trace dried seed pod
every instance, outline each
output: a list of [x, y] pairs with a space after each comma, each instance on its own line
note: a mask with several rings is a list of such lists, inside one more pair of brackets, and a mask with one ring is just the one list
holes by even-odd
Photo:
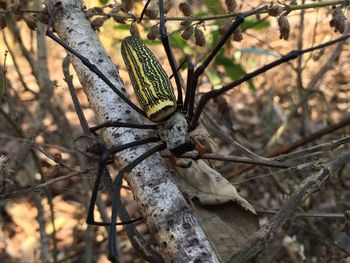
[[102, 8], [100, 7], [95, 7], [91, 8], [87, 10], [84, 12], [86, 16], [87, 17], [91, 17], [95, 15], [99, 15], [104, 13]]
[[194, 36], [195, 38], [195, 45], [201, 46], [201, 47], [205, 46], [206, 42], [205, 37], [203, 31], [197, 28], [195, 28]]
[[132, 24], [131, 24], [130, 28], [130, 32], [131, 36], [138, 38], [140, 38], [140, 34], [136, 24], [134, 23]]
[[192, 9], [190, 5], [188, 3], [184, 2], [185, 3], [180, 3], [179, 6], [180, 11], [185, 15], [183, 16], [191, 16], [192, 14]]
[[324, 54], [324, 50], [326, 49], [321, 49], [312, 53], [312, 60], [314, 61], [318, 61]]
[[189, 40], [192, 36], [194, 32], [194, 27], [192, 26], [188, 27], [183, 31], [183, 33], [181, 35], [182, 38], [186, 40]]
[[10, 9], [13, 14], [17, 15], [21, 15], [21, 6], [19, 2], [17, 2], [15, 3], [11, 5], [10, 4]]
[[37, 20], [33, 15], [25, 14], [24, 13], [23, 18], [26, 24], [31, 30], [35, 30], [37, 26]]
[[276, 17], [281, 15], [284, 10], [284, 6], [280, 5], [273, 5], [269, 7], [268, 12], [269, 15], [272, 16]]
[[159, 25], [155, 25], [151, 27], [147, 35], [147, 38], [151, 40], [155, 40], [158, 37], [159, 33]]
[[243, 36], [242, 31], [239, 26], [233, 33], [232, 38], [233, 41], [239, 42], [243, 40]]
[[133, 0], [123, 0], [123, 8], [125, 12], [130, 12], [133, 8], [134, 4]]
[[225, 0], [225, 3], [227, 7], [229, 12], [234, 12], [237, 6], [237, 4], [236, 0]]
[[113, 20], [117, 23], [121, 24], [125, 24], [126, 22], [125, 23], [126, 19], [125, 18], [117, 15], [113, 15], [115, 16], [112, 16]]
[[278, 22], [280, 33], [280, 39], [288, 40], [290, 32], [290, 25], [288, 20], [286, 16], [284, 15], [283, 15], [278, 18]]
[[156, 19], [158, 16], [158, 10], [153, 8], [150, 9], [149, 7], [146, 11], [145, 9], [145, 16], [151, 19]]
[[108, 18], [104, 17], [99, 17], [95, 19], [91, 22], [91, 24], [93, 29], [95, 30], [99, 29]]
[[7, 0], [0, 0], [0, 8], [4, 9], [4, 11], [7, 7]]
[[6, 16], [4, 14], [0, 14], [0, 28], [2, 29], [6, 28], [7, 25], [6, 20]]
[[333, 27], [334, 27], [334, 31], [337, 32], [343, 33], [345, 29], [346, 24], [346, 20], [347, 20], [343, 12], [342, 8], [338, 7], [338, 8], [333, 9], [332, 14], [332, 19], [330, 22], [330, 26]]
[[48, 24], [49, 18], [49, 14], [47, 10], [47, 6], [43, 7], [40, 13], [34, 14], [34, 16], [36, 19], [44, 24]]
[[171, 0], [165, 0], [164, 3], [164, 13], [167, 14], [169, 12], [173, 5], [173, 1]]
[[0, 194], [5, 193], [9, 185], [14, 183], [11, 178], [13, 178], [13, 172], [14, 172], [9, 166], [9, 162], [8, 158], [4, 155], [0, 155]]
[[232, 24], [232, 19], [230, 18], [226, 19], [225, 19], [221, 25], [219, 29], [219, 34], [222, 36], [226, 34]]
[[190, 18], [187, 18], [180, 23], [181, 26], [186, 27], [190, 26], [192, 23], [192, 18], [188, 17]]

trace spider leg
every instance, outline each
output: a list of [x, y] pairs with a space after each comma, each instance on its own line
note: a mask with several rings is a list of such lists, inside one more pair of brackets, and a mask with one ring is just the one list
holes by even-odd
[[[187, 62], [186, 58], [182, 63], [181, 61], [181, 64], [177, 67], [176, 72], [178, 72]], [[174, 75], [175, 74], [170, 75], [169, 79], [171, 79], [175, 76]]]
[[98, 130], [103, 128], [116, 127], [134, 128], [137, 129], [150, 129], [155, 130], [157, 129], [157, 125], [151, 125], [137, 124], [133, 124], [116, 121], [109, 121], [107, 122], [106, 122], [96, 126], [90, 127], [90, 132], [94, 133]]
[[80, 54], [72, 48], [68, 46], [65, 42], [55, 35], [53, 34], [52, 30], [54, 19], [58, 11], [61, 7], [61, 4], [56, 4], [54, 11], [50, 17], [49, 20], [46, 32], [46, 35], [64, 48], [75, 56], [87, 67], [109, 86], [118, 96], [122, 99], [132, 108], [137, 112], [146, 117], [146, 115], [144, 111], [130, 101], [128, 97], [126, 96], [116, 87], [114, 85], [96, 66], [97, 65], [92, 64], [87, 58]]
[[189, 92], [189, 100], [188, 98], [189, 103], [187, 111], [188, 112], [188, 116], [190, 120], [193, 118], [194, 109], [194, 105], [195, 95], [199, 77], [203, 74], [205, 70], [210, 63], [215, 57], [219, 51], [231, 36], [234, 32], [244, 21], [248, 17], [252, 15], [257, 14], [269, 7], [266, 5], [261, 7], [244, 13], [238, 14], [234, 22], [233, 22], [228, 30], [218, 43], [213, 50], [201, 65], [196, 68], [190, 81], [187, 85]]
[[115, 200], [119, 200], [120, 196], [120, 192], [122, 181], [124, 174], [129, 173], [133, 168], [146, 159], [155, 153], [160, 151], [166, 148], [166, 145], [163, 143], [152, 148], [141, 155], [131, 162], [126, 166], [119, 171], [114, 181], [115, 188], [114, 191], [114, 196], [112, 200], [112, 210], [111, 223], [109, 229], [109, 258], [110, 260], [114, 259], [117, 255], [116, 244], [116, 224], [117, 214], [120, 209], [120, 204]]
[[148, 0], [145, 5], [138, 20], [138, 23], [141, 23], [144, 16], [145, 12], [146, 11], [148, 6], [151, 1], [152, 0]]
[[239, 79], [227, 85], [226, 85], [219, 89], [210, 91], [202, 95], [198, 104], [196, 111], [192, 120], [190, 124], [190, 129], [194, 129], [198, 124], [199, 119], [200, 115], [204, 108], [206, 104], [209, 100], [221, 95], [227, 91], [232, 89], [241, 84], [273, 68], [296, 58], [306, 53], [310, 52], [330, 46], [350, 38], [350, 33], [341, 37], [335, 39], [313, 47], [300, 50], [293, 50], [289, 52], [289, 53], [274, 61], [252, 72], [247, 74]]
[[[151, 245], [141, 235], [136, 228], [134, 224], [125, 224], [125, 230], [129, 238], [132, 245], [137, 252], [150, 262], [158, 263], [163, 262], [162, 258], [157, 251], [155, 251]], [[103, 182], [110, 197], [112, 197], [114, 192], [114, 186], [112, 178], [109, 174], [108, 170], [105, 170], [105, 175], [103, 178]], [[122, 222], [132, 222], [132, 221], [120, 198], [115, 200], [118, 202], [118, 207], [120, 207], [119, 214], [120, 218]]]
[[[194, 101], [195, 96], [194, 98], [195, 93], [193, 93], [193, 97], [190, 93], [190, 90], [188, 85], [191, 81], [194, 71], [194, 66], [192, 62], [191, 62], [188, 58], [186, 62], [188, 66], [187, 79], [187, 84], [185, 98], [183, 109], [187, 112], [188, 107], [189, 105], [189, 101], [192, 100]], [[190, 97], [192, 96], [193, 98]]]
[[144, 139], [112, 147], [109, 149], [105, 150], [101, 156], [98, 167], [98, 172], [95, 180], [94, 185], [91, 196], [86, 222], [87, 224], [91, 224], [95, 225], [104, 226], [110, 225], [110, 223], [106, 222], [96, 222], [94, 218], [94, 209], [96, 201], [99, 186], [102, 178], [105, 172], [104, 171], [106, 168], [106, 164], [110, 156], [127, 149], [132, 147], [141, 145], [152, 142], [156, 142], [159, 141], [159, 137], [152, 137]]
[[159, 4], [160, 20], [159, 28], [160, 38], [163, 45], [169, 62], [174, 76], [177, 88], [178, 96], [177, 100], [178, 108], [182, 110], [183, 104], [182, 87], [179, 74], [178, 75], [177, 68], [177, 64], [174, 57], [173, 53], [172, 53], [165, 25], [164, 12], [164, 5], [163, 0], [159, 0]]

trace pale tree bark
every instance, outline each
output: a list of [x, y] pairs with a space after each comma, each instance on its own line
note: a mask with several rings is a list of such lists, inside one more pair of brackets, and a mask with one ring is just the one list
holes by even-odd
[[[155, 154], [137, 166], [126, 178], [150, 230], [153, 234], [156, 242], [156, 248], [163, 257], [166, 262], [219, 262], [198, 222], [181, 193], [172, 179], [171, 175], [159, 154]], [[57, 34], [71, 47], [86, 57], [102, 71], [115, 85], [118, 89], [125, 91], [117, 69], [102, 46], [96, 34], [92, 29], [89, 21], [85, 18], [80, 0], [45, 0], [50, 14], [56, 2], [62, 2], [63, 9], [57, 13], [54, 24]], [[108, 120], [117, 120], [130, 123], [142, 123], [141, 117], [121, 99], [100, 79], [80, 62], [76, 57], [71, 56], [71, 61], [94, 111], [98, 122], [102, 123]], [[133, 129], [117, 128], [108, 128], [103, 135], [105, 144], [109, 147], [126, 143], [149, 136], [146, 132]], [[151, 146], [147, 145], [128, 150], [116, 155], [115, 161], [121, 168], [146, 151]]]

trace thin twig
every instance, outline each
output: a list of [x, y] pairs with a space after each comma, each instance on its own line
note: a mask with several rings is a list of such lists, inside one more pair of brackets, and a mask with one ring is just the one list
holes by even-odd
[[[204, 154], [194, 153], [184, 153], [183, 155], [176, 157], [179, 158], [202, 159], [213, 160], [227, 161], [239, 163], [244, 163], [257, 165], [273, 167], [282, 168], [289, 168], [297, 165], [299, 164], [287, 163], [283, 163], [274, 161], [257, 159], [251, 158], [234, 156], [218, 154], [216, 152], [215, 154], [209, 153]], [[174, 155], [169, 152], [164, 152], [160, 156], [170, 158]]]
[[32, 192], [36, 192], [41, 190], [44, 188], [48, 187], [53, 184], [60, 181], [69, 179], [69, 178], [87, 173], [91, 170], [89, 169], [85, 170], [81, 170], [69, 173], [66, 175], [54, 178], [40, 184], [26, 188], [24, 189], [1, 195], [0, 196], [0, 200], [5, 200], [17, 197], [24, 194]]
[[[286, 153], [295, 149], [310, 142], [320, 138], [321, 137], [327, 134], [329, 134], [350, 124], [350, 116], [348, 116], [338, 123], [332, 125], [324, 128], [318, 131], [298, 140], [293, 143], [278, 147], [273, 150], [269, 152], [264, 156], [269, 157], [277, 156], [281, 154]], [[245, 166], [240, 169], [240, 170], [235, 172], [228, 175], [227, 178], [229, 180], [238, 176], [245, 172], [249, 171], [251, 169], [255, 167], [253, 166]]]
[[38, 212], [37, 219], [39, 225], [40, 241], [40, 252], [41, 262], [50, 262], [49, 257], [49, 241], [46, 232], [46, 225], [45, 212], [42, 203], [41, 204], [42, 198], [40, 197], [40, 193], [35, 193], [34, 196], [34, 202]]
[[14, 66], [18, 75], [20, 81], [25, 91], [28, 91], [36, 95], [36, 92], [29, 88], [29, 87], [24, 79], [23, 74], [22, 74], [19, 66], [17, 62], [17, 57], [14, 53], [12, 49], [7, 40], [7, 38], [5, 32], [5, 31], [2, 32], [3, 36], [3, 39], [6, 46], [11, 56], [13, 63]]
[[[312, 218], [329, 219], [331, 220], [340, 219], [344, 219], [342, 220], [348, 219], [346, 215], [343, 213], [332, 213], [314, 212], [310, 212], [306, 213], [297, 213], [293, 215], [293, 217], [298, 218], [307, 218], [305, 217]], [[274, 215], [278, 213], [279, 209], [273, 210], [262, 210], [256, 209], [256, 212], [261, 215]]]
[[296, 209], [304, 200], [321, 187], [322, 184], [340, 168], [350, 160], [350, 150], [348, 150], [343, 152], [333, 159], [326, 163], [319, 165], [318, 171], [313, 173], [302, 181], [289, 198], [282, 206], [279, 211], [269, 222], [253, 235], [251, 239], [246, 242], [231, 258], [228, 262], [244, 262], [264, 249], [274, 238], [277, 232], [285, 221], [291, 217]]

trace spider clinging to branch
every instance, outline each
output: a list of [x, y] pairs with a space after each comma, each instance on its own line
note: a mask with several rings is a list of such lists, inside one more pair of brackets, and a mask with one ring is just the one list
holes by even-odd
[[[246, 17], [256, 14], [268, 8], [264, 6], [238, 15], [227, 32], [217, 44], [201, 65], [195, 69], [189, 64], [186, 93], [183, 101], [181, 82], [177, 70], [177, 64], [172, 53], [166, 29], [163, 8], [163, 1], [159, 1], [160, 19], [160, 37], [166, 52], [177, 86], [177, 100], [166, 74], [148, 48], [138, 38], [128, 37], [123, 41], [122, 50], [123, 56], [129, 72], [141, 109], [135, 105], [121, 92], [111, 82], [98, 68], [52, 33], [51, 28], [55, 15], [52, 16], [48, 29], [47, 35], [63, 46], [67, 50], [76, 56], [93, 72], [99, 77], [111, 88], [132, 108], [143, 116], [159, 124], [153, 125], [134, 124], [119, 122], [110, 122], [103, 127], [126, 127], [158, 130], [157, 134], [153, 137], [142, 139], [122, 145], [112, 147], [102, 154], [88, 214], [88, 223], [96, 223], [93, 219], [93, 209], [97, 191], [107, 159], [112, 155], [128, 148], [154, 142], [161, 142], [156, 146], [142, 154], [118, 172], [115, 181], [115, 199], [119, 198], [119, 192], [123, 175], [130, 172], [134, 167], [153, 154], [167, 148], [175, 155], [179, 155], [183, 153], [194, 149], [194, 144], [188, 133], [197, 127], [200, 115], [209, 100], [216, 97], [246, 81], [279, 65], [311, 51], [325, 47], [344, 40], [349, 37], [348, 35], [312, 48], [291, 52], [279, 59], [253, 72], [230, 84], [226, 85], [220, 89], [208, 92], [201, 96], [197, 108], [194, 101], [199, 78], [216, 55], [232, 34], [242, 23]], [[116, 202], [112, 201], [112, 214], [111, 223], [101, 223], [110, 225], [109, 236], [109, 253], [111, 258], [116, 257], [115, 242], [115, 227], [118, 208]], [[58, 5], [56, 10], [60, 10]]]

